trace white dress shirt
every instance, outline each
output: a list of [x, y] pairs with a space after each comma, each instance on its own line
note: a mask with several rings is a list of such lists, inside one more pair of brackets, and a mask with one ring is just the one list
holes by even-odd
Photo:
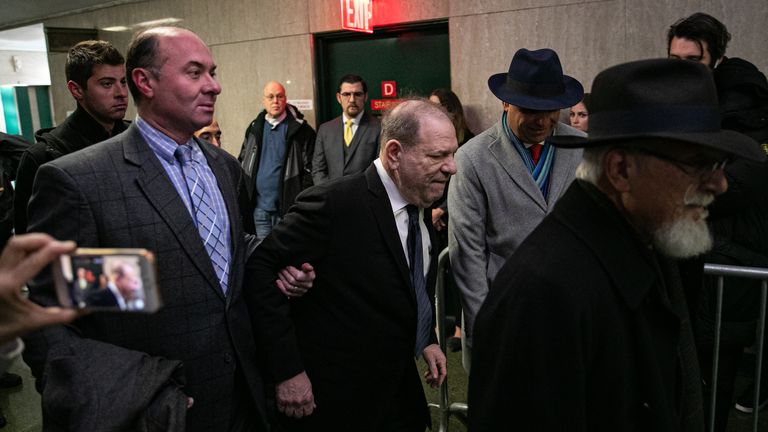
[[[406, 260], [410, 267], [407, 244], [408, 226], [409, 222], [406, 207], [409, 203], [403, 198], [394, 182], [384, 168], [378, 157], [374, 162], [378, 174], [386, 190], [391, 206], [403, 250]], [[423, 254], [423, 266], [425, 277], [429, 270], [431, 245], [428, 231], [423, 219], [424, 208], [419, 208], [419, 222], [421, 230], [421, 235]]]

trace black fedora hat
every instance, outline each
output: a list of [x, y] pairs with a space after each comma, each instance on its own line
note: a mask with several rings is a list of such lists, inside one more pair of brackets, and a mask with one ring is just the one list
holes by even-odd
[[561, 64], [557, 53], [550, 49], [528, 50], [523, 48], [518, 50], [513, 57], [507, 73], [494, 74], [488, 80], [488, 85], [492, 93], [502, 101], [523, 108], [537, 110], [556, 110], [572, 106], [579, 102], [583, 96], [583, 86], [576, 79], [563, 74]]
[[721, 129], [717, 93], [711, 71], [704, 65], [697, 62], [674, 59], [653, 59], [636, 61], [611, 67], [599, 73], [594, 80], [591, 92], [589, 137], [554, 136], [549, 139], [556, 146], [569, 148], [586, 147], [595, 147], [635, 138], [661, 138], [704, 146], [747, 158], [760, 161], [766, 157], [757, 142], [740, 133]]

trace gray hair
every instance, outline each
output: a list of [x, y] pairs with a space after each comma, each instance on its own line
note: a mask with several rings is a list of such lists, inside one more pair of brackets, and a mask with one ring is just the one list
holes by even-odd
[[439, 105], [432, 103], [424, 98], [412, 98], [405, 100], [386, 112], [382, 118], [380, 146], [382, 150], [387, 142], [391, 140], [396, 140], [407, 148], [417, 144], [420, 132], [421, 120], [428, 116], [442, 116], [451, 123], [451, 118], [445, 109]]
[[611, 147], [605, 146], [601, 146], [597, 147], [584, 148], [582, 159], [576, 170], [575, 177], [578, 179], [583, 180], [597, 186], [598, 181], [601, 176], [603, 171], [602, 162], [605, 155]]

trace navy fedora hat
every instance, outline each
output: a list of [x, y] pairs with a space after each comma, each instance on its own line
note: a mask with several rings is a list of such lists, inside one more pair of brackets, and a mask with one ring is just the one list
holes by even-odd
[[761, 162], [766, 157], [758, 143], [748, 136], [734, 131], [722, 129], [716, 88], [712, 73], [706, 66], [697, 62], [675, 59], [652, 59], [630, 62], [611, 67], [599, 73], [595, 78], [591, 89], [589, 135], [585, 137], [552, 136], [549, 140], [556, 146], [569, 148], [605, 146], [616, 142], [639, 138], [659, 138], [703, 146]]
[[580, 82], [573, 78], [563, 74], [562, 67], [557, 53], [551, 49], [528, 50], [523, 48], [515, 52], [507, 73], [500, 73], [492, 75], [488, 80], [489, 89], [498, 98], [504, 102], [526, 109], [551, 111], [573, 106], [583, 98], [584, 91]]

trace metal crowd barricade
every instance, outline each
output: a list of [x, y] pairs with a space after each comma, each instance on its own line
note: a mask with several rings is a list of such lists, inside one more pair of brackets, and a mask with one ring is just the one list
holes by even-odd
[[[439, 254], [437, 273], [437, 280], [435, 292], [435, 300], [436, 322], [439, 346], [444, 353], [446, 352], [446, 332], [445, 293], [445, 269], [449, 262], [448, 248], [446, 248]], [[447, 377], [439, 389], [439, 404], [429, 404], [430, 408], [438, 409], [440, 418], [439, 427], [438, 432], [447, 432], [449, 427], [448, 423], [450, 416], [454, 415], [461, 421], [466, 424], [466, 418], [468, 407], [466, 403], [449, 403], [448, 392], [448, 379]]]
[[707, 275], [717, 276], [715, 328], [715, 336], [714, 340], [711, 394], [710, 406], [709, 431], [714, 430], [719, 360], [720, 342], [721, 336], [724, 277], [731, 277], [755, 279], [762, 279], [760, 313], [756, 330], [757, 352], [755, 371], [755, 382], [753, 398], [755, 408], [752, 414], [753, 431], [758, 432], [758, 422], [759, 400], [762, 370], [762, 361], [764, 353], [764, 336], [766, 316], [766, 304], [768, 297], [768, 269], [716, 264], [705, 264], [703, 272]]

